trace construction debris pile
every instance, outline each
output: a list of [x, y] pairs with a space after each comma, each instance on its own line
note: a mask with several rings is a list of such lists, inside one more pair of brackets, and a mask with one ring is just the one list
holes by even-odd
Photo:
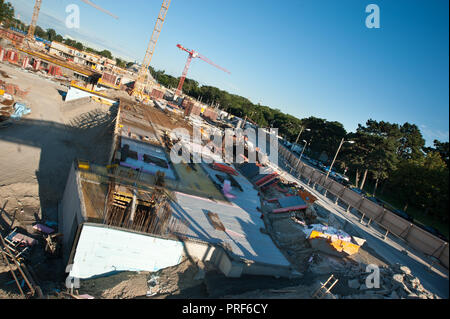
[[351, 289], [352, 293], [346, 296], [342, 296], [343, 299], [440, 299], [438, 296], [426, 290], [420, 282], [419, 278], [415, 277], [409, 268], [397, 263], [390, 267], [386, 267], [380, 268], [380, 287], [369, 289], [366, 285], [366, 279], [368, 275], [363, 269], [356, 271], [348, 277], [348, 287]]
[[28, 298], [35, 297], [42, 298], [43, 296], [41, 289], [35, 282], [31, 274], [29, 269], [25, 263], [24, 260], [29, 252], [29, 246], [34, 244], [35, 242], [32, 238], [22, 235], [15, 230], [4, 239], [0, 234], [0, 253], [2, 257], [0, 264], [2, 264], [8, 269], [12, 276], [13, 280], [11, 283], [15, 283], [18, 290], [23, 298]]
[[11, 96], [16, 96], [20, 98], [24, 98], [27, 96], [28, 92], [29, 91], [25, 91], [21, 90], [19, 86], [14, 84], [3, 82], [5, 81], [0, 80], [0, 93], [4, 93], [0, 95], [4, 95], [6, 93], [8, 97]]
[[[4, 125], [8, 123], [10, 119], [17, 120], [21, 119], [25, 115], [29, 114], [32, 110], [23, 103], [15, 102], [14, 97], [24, 98], [29, 92], [20, 90], [19, 85], [10, 84], [0, 80], [0, 122]], [[8, 76], [4, 71], [2, 74], [3, 77]]]

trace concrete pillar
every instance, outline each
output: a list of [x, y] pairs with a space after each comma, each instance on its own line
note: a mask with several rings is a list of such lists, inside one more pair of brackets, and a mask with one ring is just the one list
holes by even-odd
[[36, 71], [40, 69], [41, 61], [42, 60], [37, 59], [36, 61], [35, 59], [34, 70], [36, 70]]
[[361, 219], [360, 218], [360, 223], [363, 223], [365, 215], [363, 212]]
[[137, 204], [137, 200], [136, 191], [134, 188], [133, 192], [133, 196], [131, 204], [131, 212], [129, 222], [130, 226], [133, 223], [136, 211]]
[[23, 59], [22, 64], [22, 68], [26, 69], [25, 68], [29, 65], [29, 57], [27, 56], [26, 55]]
[[350, 204], [349, 206], [348, 204], [346, 211], [346, 212], [350, 212], [351, 208]]

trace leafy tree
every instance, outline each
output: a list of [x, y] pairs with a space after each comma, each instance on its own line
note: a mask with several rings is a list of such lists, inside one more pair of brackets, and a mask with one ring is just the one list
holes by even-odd
[[401, 159], [411, 159], [409, 158], [418, 159], [424, 156], [422, 150], [425, 144], [425, 142], [419, 129], [415, 124], [411, 124], [407, 122], [400, 127], [400, 136], [401, 136], [399, 141], [400, 145], [397, 152]]
[[38, 38], [48, 39], [47, 36], [47, 32], [43, 30], [40, 26], [37, 25], [35, 28], [35, 33], [34, 31], [35, 36], [40, 37]]
[[11, 4], [10, 2], [5, 2], [4, 0], [0, 0], [0, 22], [5, 22], [7, 25], [8, 26], [14, 18], [15, 13], [14, 8]]
[[359, 124], [357, 130], [359, 140], [356, 141], [356, 145], [360, 143], [359, 150], [366, 150], [357, 157], [361, 162], [355, 164], [360, 165], [369, 171], [375, 181], [375, 186], [373, 194], [375, 196], [378, 185], [380, 181], [385, 181], [395, 169], [398, 162], [398, 150], [400, 146], [401, 133], [398, 125], [382, 121], [378, 122], [374, 120], [370, 119], [366, 122], [366, 126]]
[[447, 168], [449, 167], [449, 152], [450, 154], [449, 147], [449, 142], [441, 142], [437, 140], [434, 140], [434, 148], [432, 147], [423, 148], [426, 153], [432, 152], [434, 151], [439, 153], [442, 159], [446, 164]]
[[100, 54], [98, 55], [105, 57], [109, 59], [113, 59], [113, 57], [110, 51], [108, 50], [104, 50], [97, 53]]
[[127, 64], [126, 62], [119, 58], [116, 58], [116, 65], [119, 67], [125, 68]]
[[65, 41], [64, 40], [64, 38], [59, 34], [57, 34], [52, 41], [61, 42]]
[[336, 121], [330, 122], [323, 119], [312, 117], [308, 117], [310, 118], [303, 119], [298, 127], [298, 131], [300, 131], [300, 125], [311, 130], [310, 132], [305, 130], [302, 134], [301, 138], [307, 141], [311, 139], [313, 140], [310, 147], [312, 152], [317, 156], [324, 151], [327, 155], [327, 157], [332, 159], [336, 152], [339, 146], [341, 139], [347, 135], [347, 133], [342, 124]]
[[401, 162], [398, 166], [397, 170], [393, 172], [391, 179], [390, 187], [401, 200], [410, 205], [423, 209], [425, 213], [443, 222], [448, 223], [449, 201], [448, 183], [449, 181], [449, 170], [438, 152], [432, 151], [423, 157], [418, 159], [409, 159]]
[[54, 41], [54, 40], [57, 35], [56, 31], [54, 29], [49, 28], [46, 32], [46, 36], [49, 41]]

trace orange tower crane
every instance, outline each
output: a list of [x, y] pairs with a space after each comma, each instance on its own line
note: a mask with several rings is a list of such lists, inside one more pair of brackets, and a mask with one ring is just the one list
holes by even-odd
[[180, 96], [182, 92], [182, 88], [188, 72], [190, 64], [193, 58], [198, 58], [216, 67], [225, 72], [230, 74], [231, 73], [227, 70], [217, 65], [196, 51], [185, 48], [179, 44], [176, 44], [178, 48], [185, 51], [189, 53], [182, 76], [181, 76], [176, 93], [177, 96]]
[[136, 97], [143, 98], [144, 94], [144, 90], [146, 86], [147, 80], [147, 75], [149, 71], [150, 62], [154, 53], [159, 36], [161, 32], [162, 28], [171, 0], [163, 0], [163, 2], [156, 22], [148, 47], [144, 59], [133, 88], [132, 95]]

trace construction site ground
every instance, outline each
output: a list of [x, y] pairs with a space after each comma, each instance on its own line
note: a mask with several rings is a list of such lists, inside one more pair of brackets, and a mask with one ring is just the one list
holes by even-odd
[[[357, 236], [366, 240], [367, 253], [363, 252], [357, 258], [367, 258], [371, 259], [375, 253], [388, 265], [392, 266], [398, 263], [406, 266], [411, 270], [414, 275], [418, 277], [425, 288], [429, 291], [437, 295], [441, 298], [449, 298], [449, 283], [448, 270], [439, 264], [433, 263], [433, 259], [421, 253], [409, 246], [405, 242], [391, 234], [384, 238], [386, 230], [374, 223], [367, 225], [368, 220], [361, 221], [361, 214], [354, 208], [347, 212], [347, 205], [339, 201], [335, 204], [336, 197], [329, 193], [325, 194], [325, 190], [319, 186], [313, 187], [304, 180], [295, 177], [287, 173], [282, 176], [290, 182], [296, 182], [306, 189], [318, 199], [316, 203], [326, 211], [333, 215], [336, 220], [343, 224], [351, 225], [353, 230]], [[279, 163], [280, 167], [289, 171], [285, 161], [280, 156]]]
[[[96, 298], [266, 298], [311, 298], [311, 294], [332, 274], [339, 280], [332, 292], [340, 298], [406, 298], [408, 294], [402, 295], [399, 288], [412, 289], [410, 282], [416, 280], [413, 275], [421, 276], [424, 287], [443, 298], [448, 298], [448, 278], [446, 291], [428, 277], [437, 278], [435, 273], [423, 275], [426, 270], [411, 263], [409, 256], [393, 251], [389, 243], [379, 244], [373, 235], [350, 217], [343, 217], [344, 208], [333, 204], [323, 195], [305, 185], [319, 200], [315, 206], [318, 215], [329, 223], [367, 240], [358, 253], [350, 257], [342, 258], [332, 256], [313, 250], [296, 223], [290, 218], [271, 220], [266, 230], [286, 257], [300, 274], [294, 278], [276, 278], [272, 276], [254, 276], [244, 275], [239, 278], [227, 278], [212, 266], [188, 258], [178, 265], [150, 273], [123, 272], [104, 277], [82, 281], [77, 293], [90, 295]], [[74, 103], [63, 103], [62, 92], [68, 89], [59, 83], [29, 72], [17, 69], [6, 64], [0, 64], [0, 78], [29, 92], [21, 101], [31, 108], [31, 113], [7, 128], [0, 129], [0, 224], [0, 232], [5, 236], [16, 227], [39, 242], [33, 249], [28, 262], [44, 294], [56, 298], [65, 298], [62, 294], [66, 277], [65, 266], [59, 258], [50, 258], [44, 254], [44, 238], [31, 227], [35, 222], [57, 221], [57, 204], [63, 193], [68, 173], [74, 159], [86, 159], [99, 164], [106, 164], [110, 154], [115, 109], [85, 99]], [[381, 267], [386, 274], [388, 290], [378, 289], [368, 293], [363, 286], [366, 264], [375, 264]], [[0, 262], [0, 298], [16, 298], [20, 297], [6, 266]], [[404, 263], [414, 271], [412, 275], [406, 270], [395, 269], [393, 274], [383, 268], [396, 262]], [[168, 116], [162, 112], [150, 108], [156, 126]], [[398, 286], [392, 279], [395, 275], [403, 276]], [[438, 297], [424, 292], [425, 296]], [[177, 120], [171, 124], [178, 126]]]
[[[57, 204], [63, 193], [70, 168], [75, 159], [88, 159], [100, 164], [107, 162], [112, 142], [112, 126], [115, 110], [110, 110], [108, 106], [86, 100], [74, 104], [64, 103], [62, 93], [68, 89], [61, 84], [36, 74], [2, 63], [0, 67], [0, 79], [6, 82], [15, 84], [28, 92], [25, 98], [14, 100], [25, 103], [31, 109], [31, 113], [11, 125], [0, 130], [0, 231], [5, 236], [16, 227], [23, 233], [38, 240], [39, 244], [33, 248], [30, 261], [39, 282], [45, 287], [47, 281], [50, 290], [64, 282], [65, 275], [64, 266], [59, 259], [49, 259], [44, 256], [44, 238], [31, 227], [35, 222], [57, 221]], [[11, 294], [18, 293], [15, 284], [9, 285], [4, 284], [12, 279], [10, 273], [0, 263], [0, 297], [11, 297]]]

